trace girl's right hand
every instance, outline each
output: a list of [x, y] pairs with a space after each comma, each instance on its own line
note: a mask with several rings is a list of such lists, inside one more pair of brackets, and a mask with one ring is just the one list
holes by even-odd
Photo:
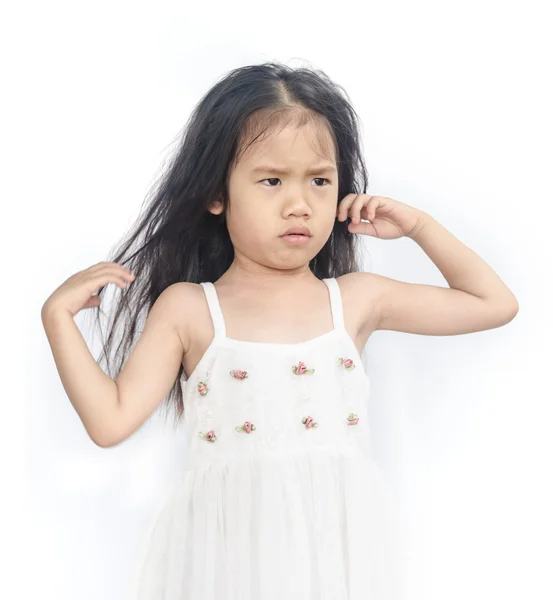
[[102, 287], [109, 283], [114, 283], [123, 289], [128, 283], [133, 281], [135, 277], [130, 270], [114, 262], [100, 262], [82, 271], [77, 272], [61, 284], [48, 298], [42, 308], [42, 314], [61, 311], [67, 311], [74, 317], [81, 309], [97, 307], [100, 303], [100, 296], [94, 294]]

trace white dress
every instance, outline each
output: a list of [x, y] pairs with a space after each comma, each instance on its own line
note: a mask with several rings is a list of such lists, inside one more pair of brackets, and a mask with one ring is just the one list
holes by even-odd
[[301, 343], [252, 342], [229, 339], [214, 284], [202, 282], [215, 330], [214, 338], [192, 374], [183, 384], [185, 413], [184, 424], [189, 446], [186, 468], [177, 477], [146, 536], [131, 595], [134, 600], [394, 600], [402, 598], [402, 546], [394, 500], [371, 456], [367, 405], [371, 387], [360, 356], [344, 325], [340, 288], [335, 278], [323, 279], [328, 287], [334, 325], [333, 330]]

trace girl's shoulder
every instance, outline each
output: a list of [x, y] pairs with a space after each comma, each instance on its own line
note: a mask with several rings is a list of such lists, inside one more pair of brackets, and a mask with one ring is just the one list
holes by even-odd
[[178, 316], [185, 313], [189, 313], [200, 308], [204, 297], [204, 293], [201, 285], [197, 283], [187, 282], [177, 282], [166, 287], [155, 302], [162, 301], [177, 309], [175, 314]]
[[175, 328], [176, 328], [186, 350], [190, 345], [190, 341], [197, 333], [197, 326], [198, 322], [205, 323], [210, 321], [209, 309], [206, 303], [205, 294], [200, 283], [186, 282], [177, 282], [169, 286], [161, 293], [156, 302], [164, 302], [167, 313], [171, 315], [171, 319]]
[[352, 272], [336, 277], [336, 280], [340, 288], [342, 298], [353, 303], [356, 299], [369, 300], [373, 306], [379, 296], [380, 282], [380, 276], [369, 272]]
[[353, 272], [336, 277], [340, 292], [346, 328], [352, 332], [357, 332], [364, 340], [376, 329], [380, 308], [380, 291], [379, 276], [375, 274], [366, 272]]

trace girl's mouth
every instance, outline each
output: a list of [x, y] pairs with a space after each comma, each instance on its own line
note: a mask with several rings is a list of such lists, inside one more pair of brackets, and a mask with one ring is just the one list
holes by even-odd
[[299, 234], [289, 234], [287, 235], [280, 236], [280, 239], [284, 240], [287, 243], [294, 245], [304, 245], [308, 243], [310, 239], [310, 236]]

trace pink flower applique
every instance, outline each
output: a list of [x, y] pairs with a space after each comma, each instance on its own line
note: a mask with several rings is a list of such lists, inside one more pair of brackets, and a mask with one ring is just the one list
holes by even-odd
[[206, 433], [202, 432], [199, 433], [199, 436], [203, 439], [210, 442], [215, 442], [217, 438], [215, 433], [212, 429]]
[[353, 413], [349, 413], [351, 414], [347, 417], [348, 423], [349, 426], [354, 425], [355, 425], [358, 423], [359, 419], [358, 415]]
[[337, 360], [341, 367], [342, 365], [346, 370], [350, 371], [352, 370], [356, 367], [355, 366], [352, 359], [347, 359], [341, 358]]
[[240, 369], [230, 370], [230, 375], [234, 378], [240, 380], [247, 379], [248, 375], [247, 371], [239, 370]]
[[206, 382], [200, 381], [197, 386], [197, 389], [201, 396], [206, 396], [209, 390], [208, 391], [208, 386]]
[[253, 423], [246, 421], [243, 425], [235, 427], [235, 430], [239, 432], [244, 432], [249, 434], [250, 433], [256, 429], [255, 425]]
[[313, 374], [315, 371], [315, 369], [307, 369], [305, 363], [301, 361], [299, 361], [298, 365], [294, 365], [292, 368], [293, 373], [297, 375], [302, 375]]
[[310, 428], [317, 427], [318, 423], [313, 420], [313, 417], [309, 416], [305, 417], [303, 417], [302, 422], [304, 424], [306, 428]]

